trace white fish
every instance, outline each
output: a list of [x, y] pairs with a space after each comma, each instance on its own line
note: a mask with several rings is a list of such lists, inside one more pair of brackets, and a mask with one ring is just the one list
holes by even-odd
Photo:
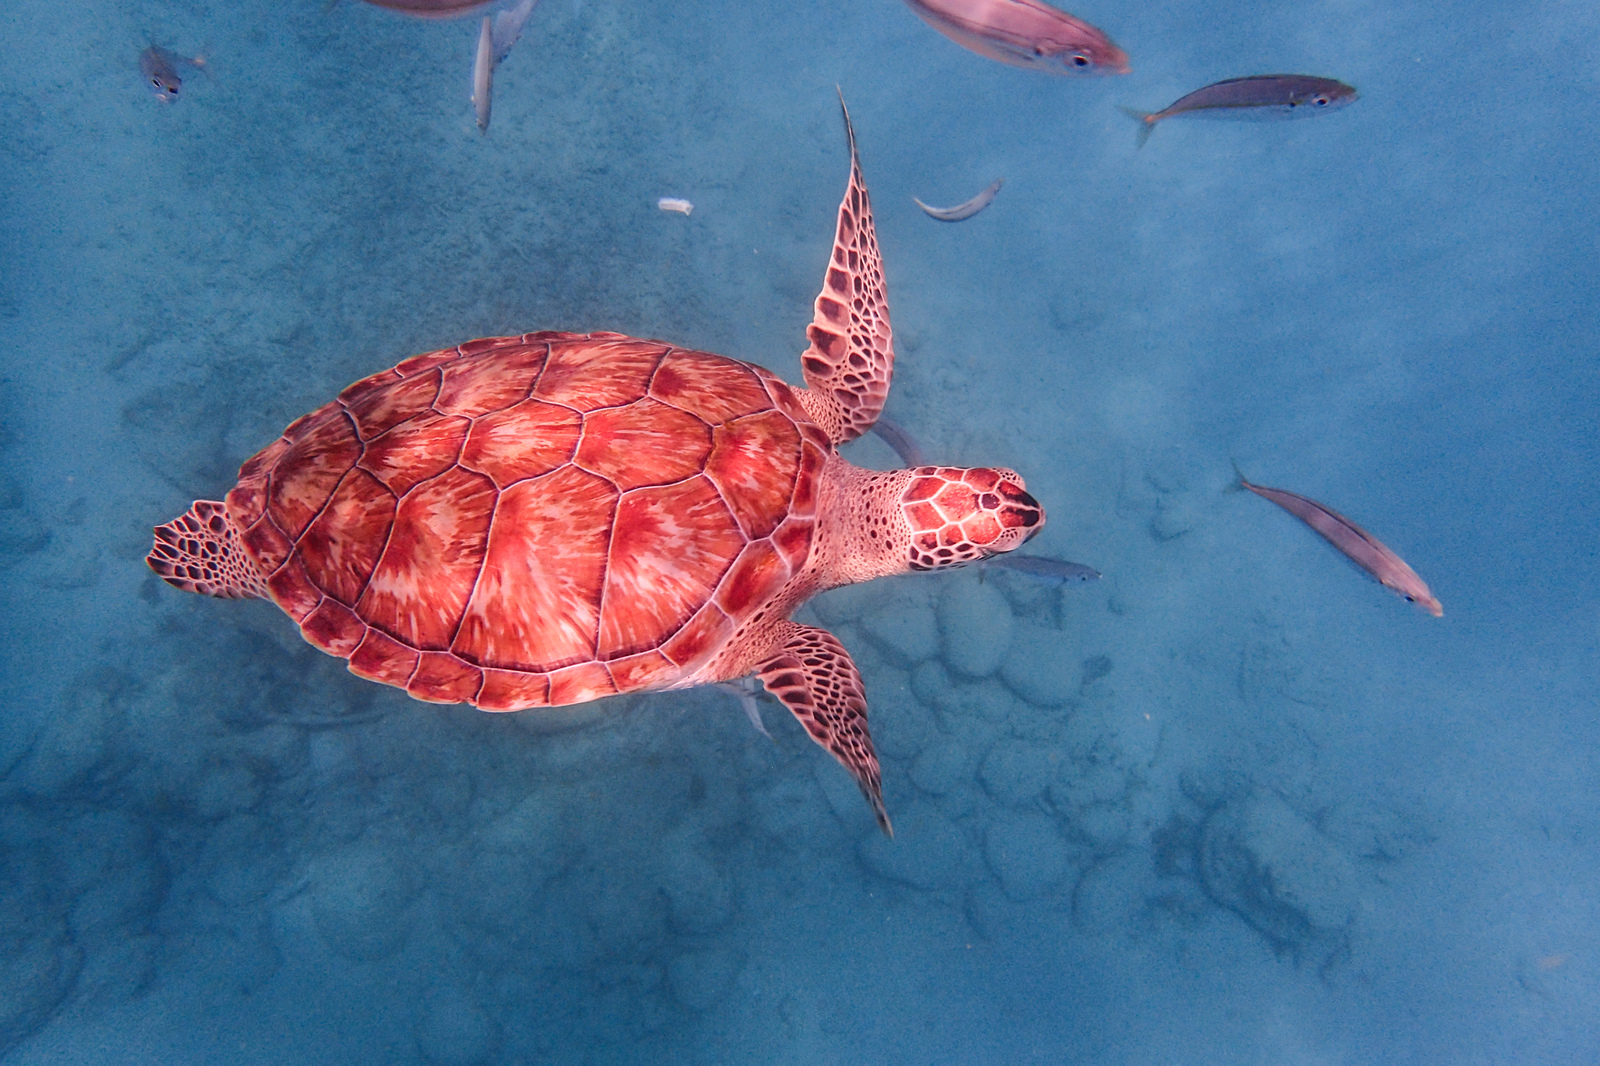
[[1000, 178], [970, 200], [957, 206], [946, 208], [939, 208], [931, 206], [914, 197], [914, 202], [928, 215], [938, 220], [952, 222], [968, 219], [987, 207], [994, 199], [1003, 185], [1004, 179]]
[[494, 61], [497, 64], [503, 61], [519, 38], [523, 28], [539, 0], [521, 0], [516, 7], [499, 11], [494, 17], [491, 33]]
[[486, 134], [490, 121], [493, 72], [495, 64], [490, 17], [485, 16], [482, 21], [473, 72], [473, 100], [478, 128]]
[[742, 707], [753, 727], [770, 740], [772, 739], [761, 718], [756, 693], [760, 691], [759, 684], [754, 678], [747, 677], [734, 682], [718, 682], [715, 686], [728, 692], [739, 699]]
[[685, 199], [666, 197], [658, 199], [658, 208], [663, 211], [680, 213], [686, 216], [690, 215], [694, 206], [691, 202]]

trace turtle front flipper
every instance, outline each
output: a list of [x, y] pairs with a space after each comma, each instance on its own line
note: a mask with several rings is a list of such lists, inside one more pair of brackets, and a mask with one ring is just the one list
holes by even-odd
[[195, 501], [188, 512], [155, 528], [153, 548], [147, 557], [147, 564], [167, 582], [181, 589], [222, 598], [270, 598], [260, 570], [244, 548], [237, 529], [228, 515], [224, 504], [212, 501]]
[[779, 653], [758, 667], [757, 674], [766, 690], [787, 706], [817, 743], [826, 749], [851, 773], [873, 810], [879, 826], [890, 838], [894, 834], [882, 800], [880, 768], [868, 729], [864, 691], [858, 670], [848, 652], [829, 631], [790, 622], [780, 638], [783, 642]]
[[808, 413], [837, 445], [858, 437], [872, 426], [884, 407], [891, 380], [894, 356], [883, 269], [866, 185], [860, 169], [853, 129], [841, 95], [851, 157], [850, 181], [838, 212], [835, 242], [821, 292], [814, 303], [814, 322], [806, 329], [810, 345], [801, 358], [803, 374], [809, 389], [798, 394]]

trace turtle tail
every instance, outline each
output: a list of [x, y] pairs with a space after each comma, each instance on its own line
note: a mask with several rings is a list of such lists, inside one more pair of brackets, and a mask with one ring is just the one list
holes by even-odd
[[154, 545], [146, 560], [151, 569], [169, 583], [183, 590], [224, 598], [271, 598], [258, 566], [245, 549], [237, 529], [228, 515], [224, 504], [212, 501], [195, 501], [186, 513], [154, 529]]

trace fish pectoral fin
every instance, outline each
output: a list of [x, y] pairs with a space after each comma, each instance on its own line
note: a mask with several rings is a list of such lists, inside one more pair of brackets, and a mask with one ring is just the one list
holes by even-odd
[[893, 831], [882, 800], [880, 767], [868, 729], [866, 701], [859, 671], [843, 645], [827, 630], [787, 622], [779, 651], [756, 670], [762, 685], [794, 714], [816, 743], [827, 749], [854, 778], [873, 811], [880, 829], [892, 838]]

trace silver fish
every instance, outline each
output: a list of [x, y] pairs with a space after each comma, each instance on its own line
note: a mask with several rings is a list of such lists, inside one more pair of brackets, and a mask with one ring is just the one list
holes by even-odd
[[490, 123], [491, 111], [492, 82], [495, 63], [490, 16], [485, 16], [482, 21], [473, 72], [473, 101], [477, 124], [481, 132], [486, 133]]
[[1021, 555], [1010, 553], [991, 557], [983, 561], [980, 566], [996, 566], [1047, 582], [1059, 584], [1085, 583], [1097, 580], [1102, 576], [1100, 572], [1086, 565], [1050, 557]]
[[1355, 523], [1322, 504], [1293, 492], [1256, 485], [1245, 479], [1235, 466], [1239, 486], [1273, 502], [1299, 518], [1383, 584], [1410, 602], [1416, 603], [1435, 617], [1442, 617], [1442, 606], [1416, 572], [1390, 549]]
[[1141, 123], [1138, 144], [1141, 148], [1159, 121], [1178, 116], [1242, 119], [1272, 119], [1308, 116], [1343, 106], [1359, 98], [1353, 87], [1333, 79], [1312, 76], [1279, 74], [1251, 76], [1224, 80], [1187, 94], [1159, 112], [1143, 112], [1126, 106], [1119, 109]]
[[926, 457], [919, 445], [902, 426], [881, 415], [872, 427], [873, 431], [892, 448], [907, 467], [928, 466]]
[[205, 60], [200, 57], [191, 58], [179, 55], [152, 44], [140, 54], [140, 69], [150, 90], [162, 101], [169, 102], [176, 100], [180, 94], [183, 82], [177, 68], [185, 66], [205, 70]]
[[495, 14], [491, 33], [494, 61], [497, 65], [505, 59], [517, 41], [538, 0], [521, 0], [516, 7], [500, 11]]
[[999, 177], [993, 183], [970, 200], [956, 206], [948, 208], [933, 207], [914, 197], [914, 202], [929, 216], [940, 221], [953, 222], [965, 220], [980, 212], [992, 202], [1003, 185], [1004, 179]]
[[760, 691], [759, 684], [752, 676], [732, 682], [715, 682], [715, 687], [722, 689], [738, 698], [742, 708], [754, 728], [769, 740], [773, 739], [762, 720], [756, 694]]

